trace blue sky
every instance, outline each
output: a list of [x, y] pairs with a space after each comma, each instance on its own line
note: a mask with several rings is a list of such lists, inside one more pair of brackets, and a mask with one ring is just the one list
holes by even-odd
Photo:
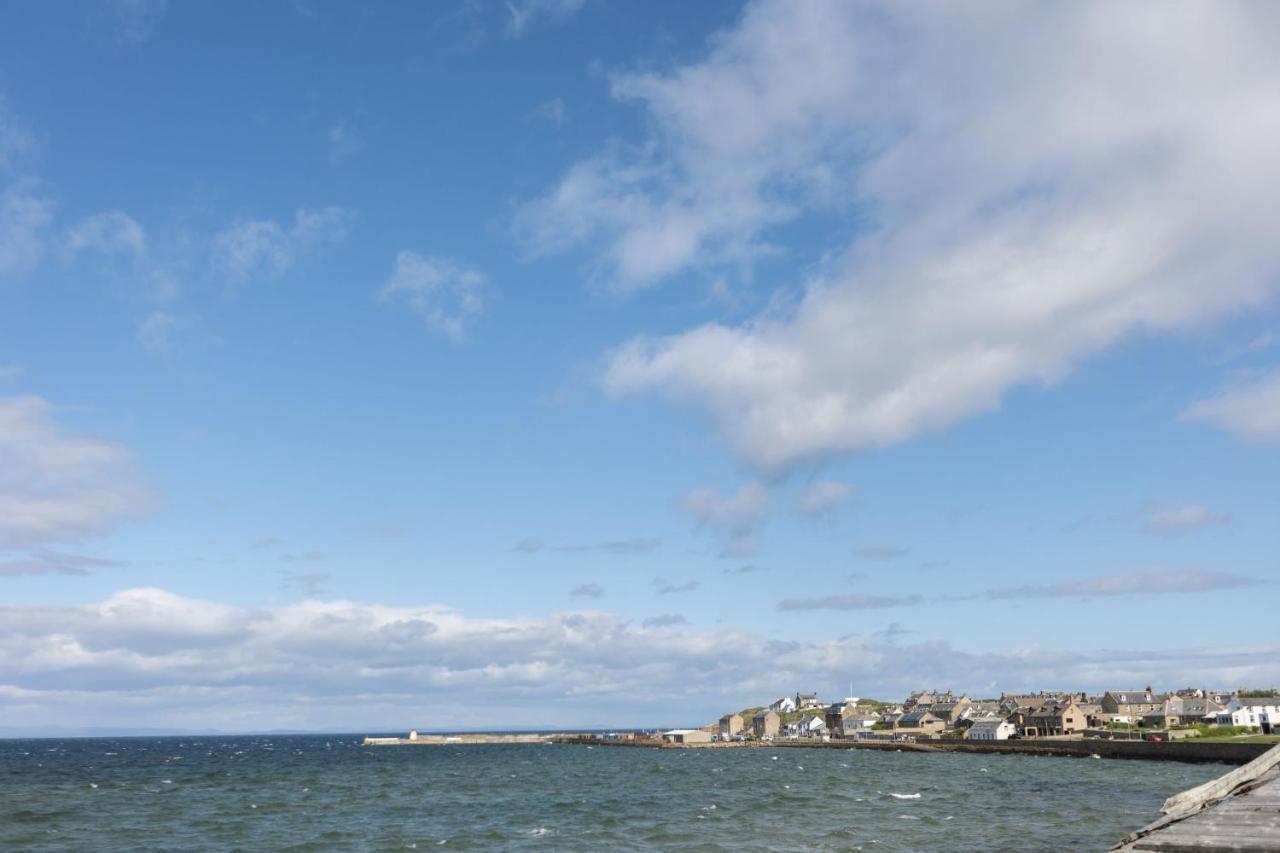
[[797, 688], [885, 696], [928, 685], [969, 690], [1266, 684], [1280, 680], [1275, 554], [1280, 553], [1280, 253], [1271, 226], [1280, 210], [1280, 63], [1261, 34], [1279, 22], [1262, 4], [892, 7], [813, 2], [658, 4], [577, 0], [436, 4], [102, 2], [59, 5], [4, 3], [0, 43], [0, 510], [0, 709], [13, 726], [110, 724], [250, 727], [483, 726], [517, 713], [531, 725], [690, 723]]

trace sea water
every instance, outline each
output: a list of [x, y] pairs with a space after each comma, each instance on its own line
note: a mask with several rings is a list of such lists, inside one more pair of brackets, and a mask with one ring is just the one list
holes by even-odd
[[1046, 757], [783, 748], [671, 750], [553, 745], [361, 746], [357, 735], [0, 740], [0, 850], [541, 850], [908, 851], [1101, 850], [1155, 817], [1165, 797], [1226, 772], [1222, 765]]

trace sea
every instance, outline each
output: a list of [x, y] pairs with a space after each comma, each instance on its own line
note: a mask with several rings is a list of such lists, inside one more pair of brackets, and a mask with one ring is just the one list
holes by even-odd
[[1128, 832], [1154, 819], [1164, 798], [1226, 772], [1227, 766], [1105, 759], [785, 748], [660, 750], [651, 748], [534, 744], [362, 747], [359, 735], [273, 736], [0, 740], [0, 851], [267, 850], [277, 851], [422, 850], [960, 851], [1104, 850]]

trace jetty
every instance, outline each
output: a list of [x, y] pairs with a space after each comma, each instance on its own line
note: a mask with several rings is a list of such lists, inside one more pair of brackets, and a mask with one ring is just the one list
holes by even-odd
[[362, 745], [369, 746], [428, 746], [490, 744], [530, 744], [551, 743], [556, 735], [545, 733], [481, 733], [477, 732], [450, 734], [422, 734], [412, 730], [406, 737], [389, 737], [367, 736], [363, 738]]
[[1280, 744], [1250, 762], [1216, 779], [1169, 798], [1162, 807], [1163, 817], [1125, 838], [1111, 850], [1121, 853], [1273, 853], [1280, 850]]

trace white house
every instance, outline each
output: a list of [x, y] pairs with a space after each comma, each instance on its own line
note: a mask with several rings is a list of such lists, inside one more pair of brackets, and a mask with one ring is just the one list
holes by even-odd
[[777, 699], [769, 705], [769, 710], [781, 713], [788, 713], [797, 710], [795, 700], [790, 696], [784, 696]]
[[1280, 729], [1280, 697], [1233, 697], [1224, 710], [1217, 715], [1217, 722], [1222, 725], [1244, 726], [1254, 728], [1259, 728], [1268, 733]]
[[969, 740], [985, 741], [1006, 740], [1017, 731], [1017, 727], [1007, 720], [997, 717], [987, 717], [975, 720], [966, 735]]

